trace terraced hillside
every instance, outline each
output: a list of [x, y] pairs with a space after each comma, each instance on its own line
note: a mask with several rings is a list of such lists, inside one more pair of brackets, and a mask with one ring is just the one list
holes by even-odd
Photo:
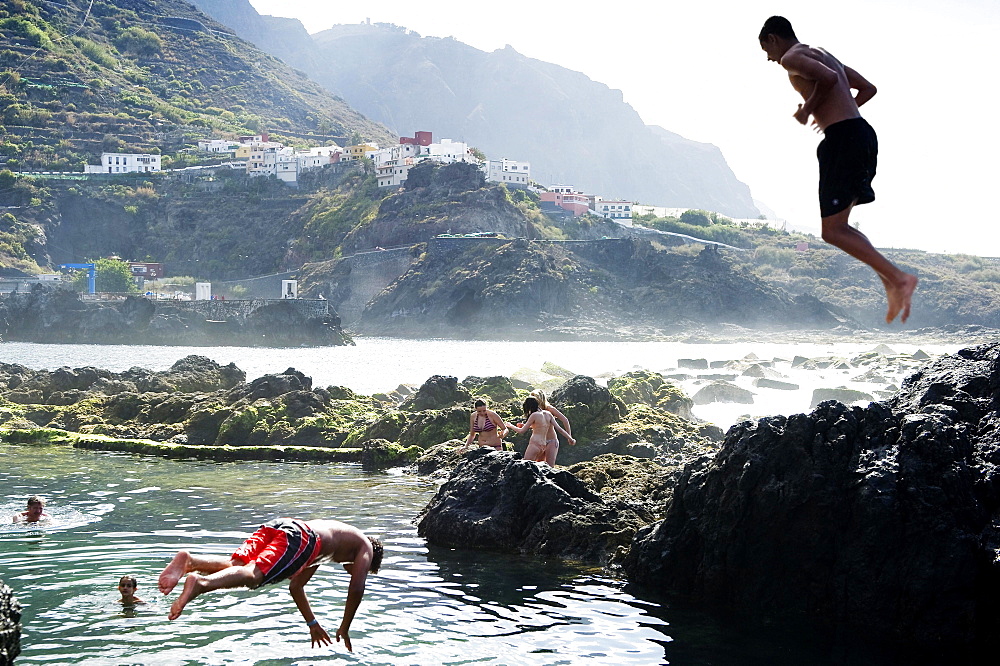
[[370, 121], [302, 74], [244, 41], [183, 0], [63, 0], [3, 0], [0, 11], [0, 168], [41, 170], [82, 170], [83, 163], [96, 163], [101, 151], [162, 152], [165, 167], [190, 162], [189, 148], [198, 138], [267, 132], [288, 142], [360, 139], [387, 142], [393, 139], [384, 127]]

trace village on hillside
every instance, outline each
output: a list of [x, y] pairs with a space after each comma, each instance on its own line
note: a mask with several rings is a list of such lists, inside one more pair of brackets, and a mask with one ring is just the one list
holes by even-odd
[[[438, 163], [465, 162], [479, 165], [488, 182], [501, 183], [511, 188], [530, 189], [539, 195], [543, 210], [575, 216], [591, 213], [630, 227], [637, 207], [633, 201], [604, 198], [600, 195], [581, 192], [569, 185], [558, 184], [542, 187], [532, 180], [530, 162], [506, 159], [490, 159], [466, 143], [445, 138], [435, 143], [432, 131], [416, 131], [413, 137], [400, 137], [398, 145], [383, 147], [370, 141], [342, 147], [332, 144], [299, 150], [270, 139], [268, 134], [241, 136], [236, 139], [207, 139], [198, 141], [197, 151], [218, 156], [230, 156], [233, 160], [220, 165], [192, 166], [171, 170], [193, 176], [199, 172], [213, 172], [220, 168], [243, 170], [250, 176], [272, 176], [293, 187], [297, 187], [300, 174], [332, 164], [369, 161], [381, 188], [397, 188], [404, 185], [411, 167], [420, 162], [430, 160]], [[85, 174], [153, 173], [162, 171], [160, 154], [104, 152], [98, 165], [86, 165]], [[646, 206], [648, 214], [661, 212], [659, 207]]]

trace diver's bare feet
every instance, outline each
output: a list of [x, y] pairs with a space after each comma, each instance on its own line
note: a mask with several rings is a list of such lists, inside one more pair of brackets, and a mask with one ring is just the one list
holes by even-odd
[[172, 603], [168, 617], [169, 620], [173, 620], [180, 616], [187, 603], [200, 594], [202, 585], [200, 578], [197, 574], [192, 573], [188, 575], [183, 589], [179, 597]]
[[912, 295], [918, 283], [918, 279], [915, 275], [904, 273], [901, 281], [898, 285], [892, 286], [887, 286], [888, 309], [885, 322], [890, 323], [900, 314], [900, 323], [905, 323], [910, 315]]
[[158, 587], [162, 594], [169, 594], [183, 575], [188, 572], [188, 565], [190, 561], [190, 555], [185, 551], [179, 551], [159, 576]]

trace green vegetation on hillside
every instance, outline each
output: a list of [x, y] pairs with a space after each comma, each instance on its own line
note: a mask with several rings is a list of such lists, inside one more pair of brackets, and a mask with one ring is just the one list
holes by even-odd
[[13, 0], [0, 4], [0, 121], [4, 127], [0, 159], [10, 169], [82, 171], [84, 163], [96, 164], [101, 151], [164, 152], [166, 167], [199, 138], [286, 131], [297, 137], [312, 134], [317, 142], [354, 135], [385, 142], [390, 134], [382, 127], [371, 123], [297, 71], [208, 21], [183, 0], [123, 4], [96, 0], [86, 22], [83, 9], [70, 4]]
[[[97, 291], [107, 293], [121, 293], [138, 294], [139, 290], [133, 278], [128, 262], [110, 258], [101, 258], [86, 262], [95, 264], [95, 284]], [[79, 269], [73, 276], [72, 283], [75, 290], [79, 292], [87, 292], [89, 283], [88, 270]]]
[[[723, 216], [703, 211], [689, 211], [679, 218], [640, 217], [635, 221], [652, 228], [728, 244], [747, 251], [731, 252], [727, 255], [736, 267], [744, 269], [792, 294], [810, 294], [843, 310], [866, 325], [879, 325], [884, 315], [885, 300], [882, 285], [871, 269], [813, 235], [776, 229], [766, 225], [743, 222], [736, 223]], [[936, 326], [959, 322], [1000, 325], [1000, 261], [965, 255], [947, 255], [901, 249], [884, 251], [888, 257], [905, 270], [917, 274], [921, 280], [914, 302], [921, 319]], [[686, 252], [685, 245], [673, 251]]]

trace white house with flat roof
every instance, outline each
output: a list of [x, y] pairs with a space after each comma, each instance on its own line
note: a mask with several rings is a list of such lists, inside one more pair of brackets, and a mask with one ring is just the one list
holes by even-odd
[[602, 216], [628, 226], [632, 226], [633, 208], [633, 204], [631, 201], [615, 200], [605, 200], [596, 196], [593, 207], [596, 212]]
[[101, 164], [97, 165], [85, 165], [84, 173], [138, 173], [157, 172], [161, 171], [161, 156], [157, 154], [107, 153], [102, 153]]
[[510, 187], [527, 188], [530, 180], [530, 162], [511, 160], [505, 158], [498, 160], [487, 160], [484, 165], [487, 181], [492, 182], [503, 183]]

